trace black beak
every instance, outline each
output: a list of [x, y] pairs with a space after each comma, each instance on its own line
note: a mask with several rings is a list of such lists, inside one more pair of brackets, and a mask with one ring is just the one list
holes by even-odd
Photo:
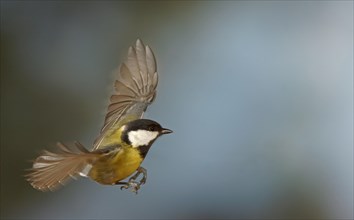
[[161, 132], [161, 134], [168, 134], [173, 132], [173, 131], [169, 129], [163, 128]]

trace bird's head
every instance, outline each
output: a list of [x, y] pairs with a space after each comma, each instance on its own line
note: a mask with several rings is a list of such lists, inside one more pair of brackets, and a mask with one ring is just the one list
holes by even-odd
[[172, 131], [168, 129], [164, 128], [158, 123], [154, 121], [146, 119], [140, 119], [129, 122], [123, 126], [122, 133], [122, 141], [131, 146], [134, 147], [151, 146], [154, 141], [160, 136], [164, 134], [168, 134], [173, 132]]

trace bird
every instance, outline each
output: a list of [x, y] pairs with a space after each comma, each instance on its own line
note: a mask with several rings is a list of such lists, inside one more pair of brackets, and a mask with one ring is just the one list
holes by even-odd
[[[76, 141], [70, 146], [64, 144], [60, 142], [57, 143], [57, 152], [44, 150], [37, 158], [33, 160], [33, 164], [31, 168], [27, 170], [25, 177], [32, 187], [41, 191], [54, 191], [64, 185], [71, 179], [76, 179], [81, 176], [89, 178], [103, 185], [121, 185], [121, 189], [131, 189], [131, 191], [137, 193], [141, 186], [146, 183], [147, 175], [147, 170], [141, 166], [150, 148], [156, 139], [163, 135], [172, 133], [172, 130], [162, 127], [158, 122], [143, 118], [143, 115], [149, 105], [155, 100], [157, 92], [158, 78], [156, 59], [153, 52], [149, 46], [145, 46], [141, 40], [137, 39], [135, 46], [130, 46], [128, 52], [127, 56], [118, 69], [116, 79], [114, 83], [114, 91], [110, 98], [110, 100], [102, 129], [94, 142], [91, 151], [84, 147], [80, 142]], [[140, 182], [137, 179], [141, 174]], [[123, 181], [129, 177], [128, 181]]]

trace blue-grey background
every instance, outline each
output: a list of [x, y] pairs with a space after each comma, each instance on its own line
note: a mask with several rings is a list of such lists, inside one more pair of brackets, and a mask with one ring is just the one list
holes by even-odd
[[[1, 217], [8, 219], [112, 219], [183, 218], [308, 218], [353, 219], [353, 1], [280, 2], [208, 1], [159, 2], [67, 1], [1, 1]], [[128, 191], [120, 191], [118, 187], [102, 186], [86, 179], [73, 182], [55, 193], [43, 193], [35, 190], [23, 179], [24, 170], [32, 165], [27, 161], [36, 157], [42, 148], [53, 149], [54, 142], [79, 140], [89, 148], [101, 128], [114, 77], [112, 72], [124, 58], [128, 48], [138, 37], [153, 48], [157, 58], [160, 81], [156, 102], [148, 109], [146, 116], [175, 131], [172, 135], [165, 136], [156, 142], [143, 165], [148, 171], [148, 181], [137, 196]]]

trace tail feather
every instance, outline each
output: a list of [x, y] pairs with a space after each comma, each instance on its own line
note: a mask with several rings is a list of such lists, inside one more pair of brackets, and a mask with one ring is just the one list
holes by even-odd
[[65, 184], [72, 178], [76, 179], [80, 174], [86, 168], [92, 164], [99, 154], [95, 153], [89, 151], [85, 148], [79, 143], [75, 141], [75, 148], [70, 149], [65, 145], [59, 142], [57, 145], [59, 148], [59, 152], [55, 153], [45, 150], [40, 156], [35, 159], [33, 166], [26, 175], [27, 179], [34, 188], [43, 191], [51, 191], [55, 190], [60, 186]]

